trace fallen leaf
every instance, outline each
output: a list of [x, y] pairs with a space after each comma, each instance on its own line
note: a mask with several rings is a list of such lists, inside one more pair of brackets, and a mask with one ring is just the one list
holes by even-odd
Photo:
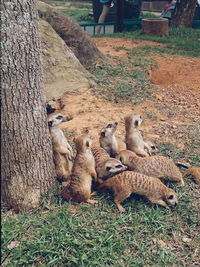
[[12, 241], [8, 244], [7, 248], [11, 250], [12, 249], [18, 247], [19, 247], [20, 243], [19, 241]]

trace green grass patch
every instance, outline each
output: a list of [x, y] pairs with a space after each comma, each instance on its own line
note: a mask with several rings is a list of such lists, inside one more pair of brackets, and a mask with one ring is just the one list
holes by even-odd
[[72, 17], [75, 21], [80, 22], [86, 21], [88, 22], [93, 21], [93, 18], [89, 15], [89, 11], [84, 9], [62, 9], [61, 12], [68, 15], [68, 16]]
[[[95, 197], [100, 203], [96, 206], [85, 204], [81, 204], [65, 203], [60, 200], [56, 199], [56, 205], [46, 205], [41, 209], [31, 213], [26, 213], [22, 215], [10, 215], [7, 213], [3, 213], [2, 232], [2, 266], [89, 266], [165, 266], [169, 265], [188, 266], [192, 266], [193, 262], [197, 261], [198, 256], [194, 254], [197, 248], [199, 239], [199, 235], [196, 227], [199, 225], [198, 208], [193, 204], [198, 198], [193, 185], [188, 183], [184, 189], [176, 188], [176, 185], [170, 184], [178, 191], [179, 197], [179, 204], [175, 210], [167, 210], [158, 206], [152, 206], [144, 199], [136, 196], [132, 196], [127, 200], [123, 204], [127, 212], [121, 215], [117, 210], [113, 202], [113, 196], [108, 193], [103, 193]], [[8, 248], [12, 241], [19, 243], [13, 248]], [[183, 238], [188, 238], [190, 242], [184, 243]]]
[[117, 50], [124, 49], [128, 51], [128, 62], [119, 64], [116, 66], [109, 66], [109, 65], [92, 68], [91, 67], [90, 71], [96, 78], [97, 86], [94, 92], [99, 94], [103, 96], [106, 100], [115, 102], [116, 103], [122, 103], [126, 102], [133, 104], [137, 104], [150, 97], [152, 85], [147, 74], [147, 70], [149, 66], [153, 64], [153, 61], [148, 55], [145, 51], [137, 48], [131, 49], [127, 49], [122, 47], [118, 47]]
[[154, 41], [166, 44], [166, 46], [164, 47], [158, 47], [146, 46], [143, 48], [149, 51], [154, 51], [160, 53], [179, 54], [179, 55], [195, 57], [199, 57], [200, 55], [200, 30], [198, 29], [186, 28], [182, 28], [178, 27], [180, 28], [170, 28], [169, 35], [169, 37], [157, 37], [153, 36], [145, 35], [141, 33], [141, 30], [137, 30], [132, 32], [127, 32], [118, 34], [108, 35], [108, 36], [112, 37], [131, 38]]

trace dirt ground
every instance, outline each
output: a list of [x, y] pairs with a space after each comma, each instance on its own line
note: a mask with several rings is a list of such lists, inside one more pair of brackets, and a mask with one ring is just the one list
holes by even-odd
[[[115, 103], [109, 102], [93, 94], [91, 89], [83, 89], [75, 93], [67, 93], [62, 99], [65, 105], [63, 113], [73, 113], [73, 119], [62, 126], [72, 136], [78, 134], [86, 127], [92, 130], [95, 144], [97, 143], [99, 130], [108, 123], [116, 121], [119, 123], [118, 129], [116, 135], [122, 140], [124, 140], [124, 123], [123, 119], [125, 115], [132, 112], [141, 114], [144, 119], [141, 129], [145, 138], [153, 140], [158, 143], [161, 142], [177, 142], [177, 136], [174, 135], [174, 130], [180, 127], [191, 127], [200, 119], [200, 84], [199, 80], [200, 74], [200, 58], [191, 58], [174, 55], [152, 54], [155, 64], [149, 71], [149, 75], [152, 83], [156, 85], [153, 92], [153, 98], [136, 105]], [[117, 47], [131, 48], [143, 45], [160, 46], [164, 45], [156, 42], [130, 39], [112, 38], [92, 38], [97, 46], [103, 53], [113, 57], [118, 60], [126, 60], [126, 50], [118, 50]], [[186, 139], [178, 138], [178, 146], [184, 148]]]

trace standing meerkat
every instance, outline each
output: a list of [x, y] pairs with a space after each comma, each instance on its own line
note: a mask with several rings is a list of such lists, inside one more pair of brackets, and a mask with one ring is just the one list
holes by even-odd
[[92, 138], [91, 137], [89, 133], [89, 131], [87, 131], [87, 132], [79, 136], [75, 139], [75, 143], [77, 152], [73, 166], [71, 178], [70, 183], [68, 186], [64, 187], [61, 193], [63, 199], [68, 200], [72, 200], [76, 202], [84, 202], [94, 204], [98, 202], [89, 198], [94, 194], [91, 193], [92, 179], [97, 182], [97, 177], [95, 169], [95, 162], [94, 157], [91, 151]]
[[167, 178], [172, 181], [177, 182], [180, 186], [184, 186], [184, 183], [183, 178], [181, 173], [173, 161], [169, 158], [162, 156], [152, 156], [143, 158], [138, 156], [133, 152], [129, 150], [122, 150], [124, 151], [120, 151], [119, 156], [120, 161], [125, 165], [128, 166], [129, 170], [132, 170], [149, 176], [153, 176], [161, 179], [165, 179]]
[[118, 146], [118, 142], [114, 134], [117, 128], [118, 123], [116, 122], [112, 124], [109, 124], [100, 131], [100, 136], [99, 140], [100, 144], [101, 147], [106, 150], [106, 151], [111, 157], [115, 158], [118, 154], [119, 150]]
[[126, 199], [133, 193], [135, 193], [146, 197], [150, 202], [154, 204], [158, 204], [166, 208], [170, 208], [167, 206], [174, 206], [178, 203], [178, 199], [176, 193], [171, 189], [166, 186], [157, 178], [148, 176], [136, 172], [126, 171], [125, 172], [118, 174], [115, 176], [108, 179], [101, 184], [98, 188], [99, 189], [106, 187], [111, 189], [114, 193], [115, 198], [114, 201], [116, 205], [120, 212], [125, 212], [125, 210], [120, 203]]
[[109, 155], [103, 148], [99, 147], [92, 147], [92, 152], [94, 156], [95, 160], [95, 166], [98, 179], [98, 182], [101, 183], [103, 179], [104, 180], [116, 174], [117, 173], [124, 171], [127, 169], [127, 166], [125, 166], [118, 160], [114, 158], [111, 158]]
[[72, 163], [73, 155], [73, 151], [66, 138], [63, 132], [59, 127], [60, 123], [68, 121], [70, 119], [65, 116], [59, 113], [58, 114], [54, 114], [49, 116], [48, 119], [48, 126], [49, 126], [52, 143], [53, 151], [53, 159], [54, 161], [56, 174], [58, 181], [62, 182], [67, 181], [69, 181], [69, 177], [71, 174], [73, 162]]
[[[140, 131], [139, 131], [138, 127], [141, 125], [142, 121], [143, 121], [141, 116], [140, 115], [136, 115], [130, 114], [124, 118], [125, 122], [126, 138], [125, 136], [126, 148], [128, 150], [130, 150], [141, 156], [149, 156], [151, 153], [151, 147], [144, 141]], [[146, 149], [148, 152], [148, 153], [144, 150]]]

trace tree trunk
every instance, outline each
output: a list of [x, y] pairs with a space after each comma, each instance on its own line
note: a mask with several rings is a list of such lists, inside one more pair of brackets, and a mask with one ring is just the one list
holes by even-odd
[[168, 24], [168, 19], [162, 18], [145, 18], [147, 19], [142, 19], [142, 30], [143, 34], [151, 35], [152, 36], [167, 36], [169, 35]]
[[2, 77], [2, 124], [1, 128], [2, 132], [2, 143], [1, 147], [2, 163], [2, 200], [9, 208], [13, 208], [16, 212], [20, 212], [32, 208], [38, 207], [41, 195], [46, 193], [50, 187], [55, 181], [51, 141], [46, 119], [45, 102], [42, 89], [42, 75], [40, 55], [40, 44], [38, 32], [38, 16], [36, 6], [36, 0], [14, 0], [10, 1], [4, 0], [2, 2], [2, 52], [3, 50], [1, 77]]
[[197, 0], [177, 0], [176, 6], [174, 11], [173, 16], [171, 23], [171, 26], [180, 27], [191, 27], [193, 18], [194, 16], [196, 5]]
[[65, 42], [68, 47], [72, 50], [75, 55], [79, 60], [84, 67], [89, 68], [91, 65], [96, 64], [102, 61], [108, 60], [98, 49], [88, 34], [75, 22], [69, 17], [61, 13], [58, 13], [54, 8], [49, 5], [39, 1], [38, 6], [39, 13], [41, 18], [47, 21], [57, 33]]

